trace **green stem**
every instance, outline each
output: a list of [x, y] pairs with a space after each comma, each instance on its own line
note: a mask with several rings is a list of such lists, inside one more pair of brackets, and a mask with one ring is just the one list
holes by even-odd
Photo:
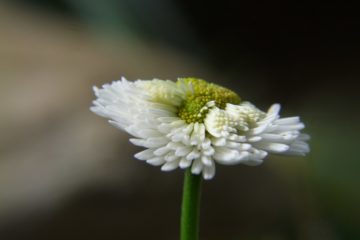
[[185, 173], [184, 180], [183, 193], [181, 215], [180, 238], [180, 240], [199, 240], [199, 220], [200, 206], [201, 184], [202, 179], [201, 175], [196, 175], [192, 174], [190, 168], [188, 168]]

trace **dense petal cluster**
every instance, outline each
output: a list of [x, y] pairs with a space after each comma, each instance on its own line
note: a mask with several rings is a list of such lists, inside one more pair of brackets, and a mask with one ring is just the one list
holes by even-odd
[[202, 174], [205, 179], [212, 179], [215, 174], [215, 163], [230, 165], [240, 163], [255, 165], [262, 163], [264, 158], [270, 153], [275, 153], [297, 155], [304, 155], [310, 151], [307, 142], [309, 136], [300, 132], [305, 127], [298, 117], [279, 118], [280, 104], [273, 104], [266, 114], [248, 102], [241, 102], [239, 97], [233, 92], [217, 85], [193, 78], [180, 79], [176, 82], [165, 80], [139, 80], [132, 82], [123, 79], [106, 84], [100, 89], [94, 87], [94, 91], [97, 98], [90, 109], [95, 113], [109, 119], [111, 124], [127, 132], [134, 137], [130, 139], [131, 143], [146, 148], [134, 156], [152, 165], [161, 166], [162, 171], [169, 171], [178, 168], [191, 168], [192, 174]]

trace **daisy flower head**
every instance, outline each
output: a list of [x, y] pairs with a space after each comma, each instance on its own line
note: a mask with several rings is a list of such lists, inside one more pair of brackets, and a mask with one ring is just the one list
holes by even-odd
[[146, 149], [136, 154], [135, 157], [152, 165], [161, 166], [162, 171], [169, 171], [179, 168], [183, 169], [190, 168], [193, 174], [202, 174], [204, 179], [212, 179], [215, 174], [215, 163], [229, 165], [241, 163], [248, 165], [257, 165], [262, 163], [264, 159], [269, 153], [297, 155], [304, 155], [310, 151], [307, 142], [309, 136], [300, 132], [305, 126], [298, 117], [279, 118], [280, 104], [273, 104], [267, 112], [263, 112], [250, 103], [242, 100], [236, 93], [224, 87], [195, 78], [179, 78], [176, 82], [160, 79], [129, 81], [123, 78], [118, 81], [103, 85], [101, 89], [94, 87], [96, 97], [90, 110], [95, 113], [108, 119], [111, 124], [133, 136], [130, 140], [133, 144]]

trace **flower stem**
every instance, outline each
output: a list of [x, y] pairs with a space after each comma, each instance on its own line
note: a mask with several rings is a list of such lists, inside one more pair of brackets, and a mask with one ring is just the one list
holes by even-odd
[[202, 179], [201, 175], [195, 175], [191, 173], [191, 169], [189, 167], [185, 172], [184, 180], [183, 193], [181, 215], [180, 238], [180, 240], [199, 240], [199, 220], [200, 206], [201, 184]]

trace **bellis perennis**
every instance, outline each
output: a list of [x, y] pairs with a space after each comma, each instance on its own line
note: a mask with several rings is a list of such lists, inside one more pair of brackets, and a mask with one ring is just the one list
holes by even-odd
[[94, 91], [97, 98], [90, 109], [95, 113], [109, 119], [111, 124], [133, 136], [130, 140], [132, 143], [146, 149], [134, 155], [137, 159], [145, 161], [151, 165], [160, 166], [163, 171], [169, 171], [178, 168], [191, 168], [192, 174], [202, 174], [204, 179], [214, 178], [216, 163], [227, 165], [242, 163], [248, 165], [257, 165], [262, 163], [264, 159], [269, 153], [299, 155], [304, 155], [310, 151], [307, 142], [309, 136], [299, 132], [305, 127], [298, 117], [279, 118], [280, 104], [273, 104], [267, 112], [263, 112], [250, 103], [241, 100], [237, 94], [226, 88], [195, 78], [180, 78], [175, 82], [167, 80], [139, 80], [132, 82], [122, 79], [105, 85], [100, 89], [94, 86]]

